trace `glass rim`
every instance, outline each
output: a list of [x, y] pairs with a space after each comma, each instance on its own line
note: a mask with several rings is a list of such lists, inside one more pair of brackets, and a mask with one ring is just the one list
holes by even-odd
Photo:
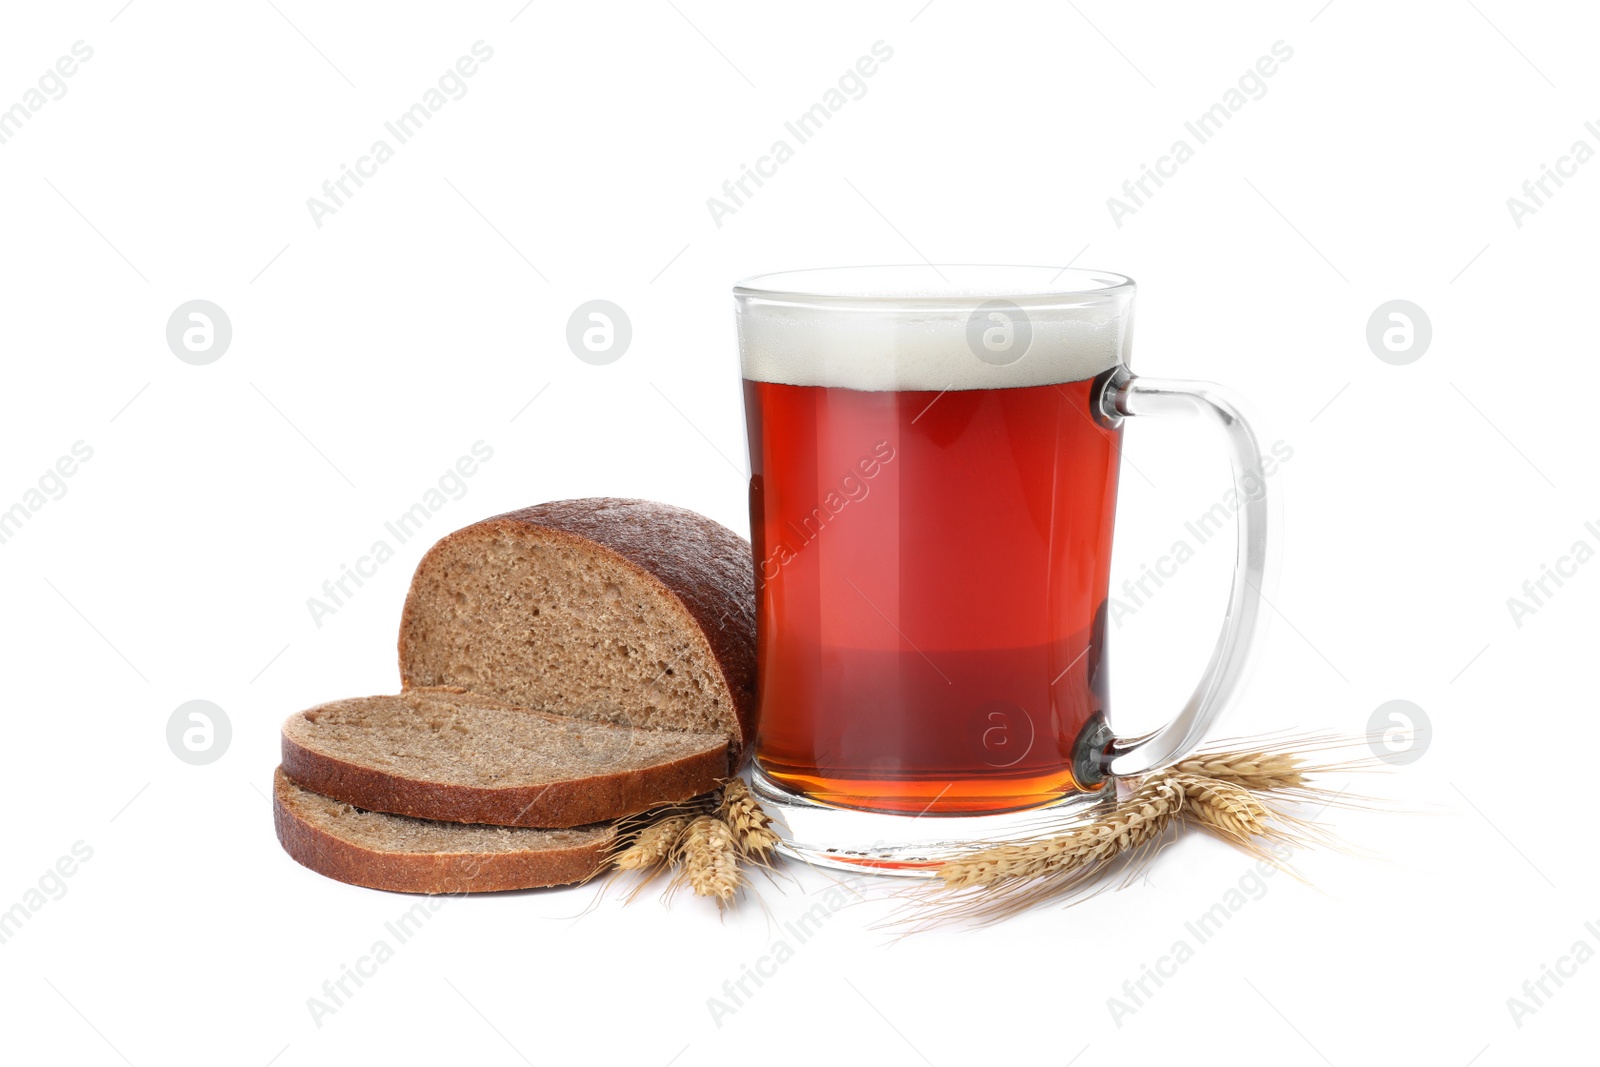
[[954, 264], [916, 263], [821, 267], [767, 273], [744, 278], [732, 287], [736, 299], [805, 307], [920, 308], [946, 306], [970, 307], [974, 301], [1005, 300], [1024, 306], [1067, 305], [1077, 307], [1111, 304], [1133, 294], [1137, 284], [1125, 274], [1081, 268], [1032, 265]]

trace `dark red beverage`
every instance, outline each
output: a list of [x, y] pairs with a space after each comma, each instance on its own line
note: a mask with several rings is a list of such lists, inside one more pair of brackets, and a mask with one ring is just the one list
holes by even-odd
[[1043, 804], [1080, 788], [1071, 775], [1072, 746], [1091, 716], [1105, 711], [1104, 625], [1121, 431], [1095, 420], [1092, 380], [1014, 388], [878, 391], [744, 381], [750, 442], [752, 535], [757, 562], [761, 718], [756, 753], [761, 769], [780, 785], [830, 804], [892, 812], [974, 813], [1013, 810]]

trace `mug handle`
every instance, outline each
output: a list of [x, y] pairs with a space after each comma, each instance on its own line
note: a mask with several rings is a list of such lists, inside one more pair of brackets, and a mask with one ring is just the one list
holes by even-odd
[[1227, 442], [1235, 493], [1239, 496], [1236, 561], [1228, 607], [1209, 665], [1186, 705], [1168, 724], [1150, 733], [1132, 738], [1118, 738], [1106, 725], [1097, 743], [1100, 776], [1127, 777], [1145, 774], [1183, 759], [1203, 740], [1242, 679], [1262, 601], [1260, 588], [1266, 567], [1267, 506], [1266, 483], [1257, 438], [1228, 392], [1210, 383], [1134, 376], [1125, 372], [1111, 379], [1100, 395], [1101, 414], [1115, 424], [1124, 416], [1180, 416], [1201, 418], [1221, 428]]

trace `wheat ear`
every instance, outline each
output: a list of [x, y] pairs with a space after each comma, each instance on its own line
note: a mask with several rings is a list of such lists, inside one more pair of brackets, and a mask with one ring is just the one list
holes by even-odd
[[635, 835], [630, 843], [613, 857], [614, 867], [624, 871], [634, 871], [651, 869], [669, 860], [681, 834], [691, 819], [685, 814], [668, 816], [646, 826]]
[[629, 874], [639, 875], [625, 895], [625, 901], [633, 901], [648, 885], [673, 867], [680, 839], [692, 819], [713, 810], [712, 795], [704, 794], [682, 802], [665, 805], [618, 821], [616, 842], [610, 847], [611, 862], [608, 882]]
[[1247, 843], [1257, 838], [1270, 836], [1272, 832], [1269, 822], [1274, 816], [1272, 810], [1248, 788], [1228, 780], [1187, 773], [1176, 773], [1172, 778], [1183, 791], [1185, 799], [1184, 817], [1238, 844]]
[[767, 863], [780, 839], [771, 828], [772, 821], [749, 791], [743, 780], [737, 776], [724, 784], [717, 815], [731, 829], [742, 854], [758, 863]]
[[1025, 843], [1002, 845], [950, 860], [939, 869], [939, 876], [948, 889], [985, 887], [1065, 876], [1074, 878], [1083, 872], [1097, 870], [1124, 852], [1153, 842], [1184, 805], [1184, 793], [1171, 774], [1163, 771], [1146, 779], [1111, 815], [1058, 836]]
[[1150, 775], [1110, 812], [1051, 836], [1000, 844], [948, 860], [939, 868], [934, 897], [910, 894], [903, 910], [884, 925], [905, 927], [907, 933], [955, 922], [988, 924], [1058, 898], [1099, 890], [1100, 875], [1126, 855], [1134, 862], [1156, 850], [1186, 803], [1184, 793], [1169, 770]]
[[[1396, 810], [1391, 804], [1345, 789], [1334, 791], [1316, 782], [1319, 777], [1332, 774], [1352, 775], [1385, 771], [1388, 767], [1371, 749], [1375, 736], [1343, 736], [1320, 734], [1235, 738], [1222, 741], [1175, 765], [1174, 770], [1206, 776], [1238, 785], [1258, 793], [1263, 801], [1289, 800], [1321, 809], [1333, 807], [1391, 812]], [[1289, 823], [1294, 820], [1274, 806], [1275, 817]]]
[[[1394, 811], [1387, 805], [1318, 784], [1316, 776], [1331, 773], [1363, 773], [1385, 769], [1380, 756], [1362, 751], [1374, 739], [1316, 735], [1235, 739], [1144, 777], [1129, 798], [1085, 825], [1080, 812], [1034, 820], [1022, 836], [958, 856], [941, 866], [933, 895], [914, 894], [904, 910], [885, 925], [908, 927], [912, 931], [955, 921], [991, 922], [1062, 896], [1081, 897], [1107, 887], [1099, 876], [1125, 856], [1130, 881], [1170, 838], [1164, 832], [1179, 823], [1203, 828], [1252, 856], [1306, 881], [1285, 859], [1290, 850], [1318, 845], [1356, 854], [1355, 850], [1316, 822], [1314, 814], [1332, 806]], [[1295, 814], [1302, 806], [1317, 805], [1310, 817]]]
[[679, 837], [674, 857], [680, 868], [674, 874], [673, 888], [686, 884], [696, 895], [716, 898], [719, 908], [730, 904], [744, 880], [738, 864], [739, 848], [732, 829], [718, 817], [703, 814], [692, 819]]
[[1216, 752], [1199, 755], [1179, 762], [1172, 769], [1180, 773], [1211, 779], [1244, 789], [1259, 791], [1301, 789], [1308, 783], [1302, 768], [1305, 761], [1300, 756], [1286, 752], [1256, 751], [1252, 752]]

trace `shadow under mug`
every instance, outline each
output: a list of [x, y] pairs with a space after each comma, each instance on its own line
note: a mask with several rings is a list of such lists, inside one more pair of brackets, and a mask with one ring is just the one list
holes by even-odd
[[[1136, 377], [1128, 370], [1135, 283], [1119, 275], [1051, 267], [920, 265], [802, 270], [748, 279], [734, 288], [751, 466], [750, 503], [756, 564], [759, 720], [752, 786], [783, 823], [783, 850], [813, 863], [928, 875], [949, 855], [1038, 826], [1043, 808], [1057, 827], [1088, 819], [1115, 798], [1111, 778], [1143, 773], [1183, 758], [1201, 739], [1241, 678], [1259, 608], [1265, 557], [1266, 496], [1259, 449], [1236, 404], [1210, 384]], [[1106, 611], [1123, 421], [1144, 415], [1197, 417], [1224, 430], [1237, 497], [1237, 559], [1226, 618], [1208, 667], [1190, 700], [1165, 727], [1138, 737], [1117, 737], [1107, 720]]]

